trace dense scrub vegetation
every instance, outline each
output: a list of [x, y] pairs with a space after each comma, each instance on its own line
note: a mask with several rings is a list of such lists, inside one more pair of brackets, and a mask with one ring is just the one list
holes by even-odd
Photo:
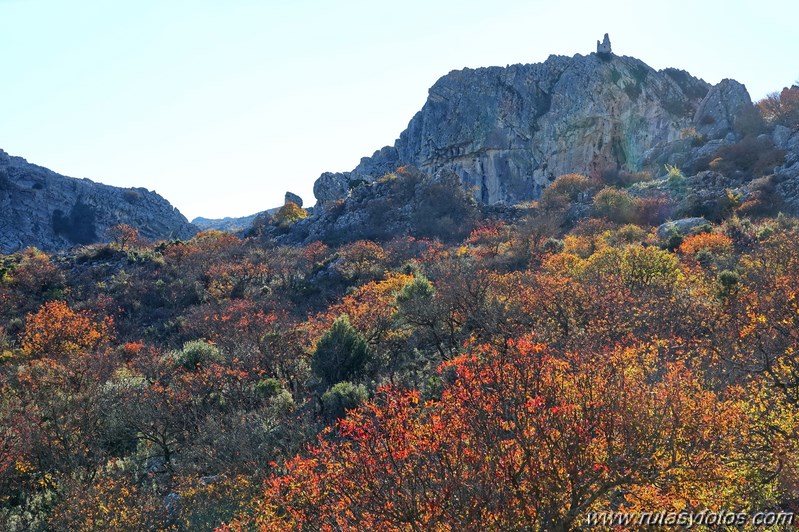
[[[608, 190], [595, 215], [569, 222], [564, 209], [524, 208], [508, 219], [484, 219], [466, 240], [451, 245], [407, 236], [382, 242], [358, 241], [332, 248], [320, 242], [288, 248], [218, 232], [204, 232], [187, 242], [144, 243], [128, 228], [116, 228], [116, 242], [52, 257], [32, 249], [2, 259], [0, 450], [0, 520], [4, 529], [207, 529], [225, 522], [236, 528], [471, 528], [476, 522], [493, 529], [569, 529], [590, 509], [792, 508], [799, 496], [796, 439], [799, 424], [799, 322], [799, 229], [791, 217], [744, 219], [733, 215], [720, 224], [700, 227], [692, 234], [658, 237], [653, 226], [624, 223], [635, 204]], [[571, 176], [549, 194], [574, 197], [588, 182]]]
[[[413, 232], [369, 240], [334, 233], [329, 240], [284, 246], [278, 238], [304, 219], [305, 211], [291, 203], [250, 238], [209, 230], [187, 241], [144, 242], [131, 227], [115, 227], [110, 242], [52, 256], [33, 249], [0, 258], [0, 528], [7, 530], [207, 530], [219, 526], [235, 530], [449, 530], [567, 530], [578, 528], [588, 512], [600, 510], [799, 510], [799, 226], [796, 219], [777, 214], [766, 177], [744, 198], [722, 188], [718, 195], [697, 197], [691, 181], [672, 167], [666, 179], [616, 174], [605, 180], [569, 174], [553, 182], [539, 203], [480, 211], [461, 196], [447, 199], [445, 182], [409, 215]], [[419, 175], [406, 169], [376, 185], [414, 198]], [[705, 214], [709, 221], [684, 232], [656, 230], [670, 216]], [[387, 195], [371, 215], [402, 208]], [[777, 109], [774, 121], [792, 119]]]

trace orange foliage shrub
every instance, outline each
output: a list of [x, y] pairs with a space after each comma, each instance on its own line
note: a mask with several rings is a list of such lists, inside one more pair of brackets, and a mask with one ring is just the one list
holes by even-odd
[[757, 102], [757, 106], [763, 116], [769, 123], [781, 125], [791, 128], [795, 128], [799, 127], [799, 86], [794, 85], [789, 88], [785, 88], [779, 93], [775, 92], [768, 94], [767, 97]]
[[48, 356], [66, 356], [77, 352], [95, 350], [105, 343], [110, 340], [113, 322], [111, 318], [97, 320], [93, 314], [85, 311], [75, 311], [62, 301], [52, 301], [44, 304], [36, 313], [28, 315], [25, 326], [21, 336], [21, 344], [24, 351], [29, 355]]
[[288, 202], [281, 207], [275, 215], [275, 220], [276, 224], [283, 227], [287, 227], [296, 222], [307, 217], [308, 215], [307, 211], [296, 204], [292, 202]]
[[108, 235], [119, 249], [123, 251], [131, 247], [137, 247], [144, 244], [137, 229], [127, 224], [118, 224], [108, 229]]
[[646, 347], [616, 351], [611, 354], [558, 356], [542, 345], [523, 340], [509, 344], [502, 353], [485, 346], [443, 365], [440, 370], [452, 384], [445, 388], [440, 400], [422, 401], [417, 392], [382, 387], [377, 399], [352, 412], [337, 426], [341, 437], [333, 437], [329, 429], [307, 456], [297, 456], [286, 465], [286, 474], [270, 479], [256, 517], [235, 522], [230, 528], [240, 530], [328, 529], [333, 530], [472, 529], [476, 522], [488, 530], [571, 530], [587, 512], [620, 506], [631, 511], [654, 507], [678, 511], [688, 507], [714, 507], [735, 502], [744, 479], [732, 460], [733, 444], [741, 435], [742, 411], [734, 404], [702, 386], [700, 378], [682, 363], [667, 363], [660, 372], [656, 368], [657, 351]]
[[338, 252], [339, 259], [336, 263], [336, 270], [345, 277], [350, 279], [359, 278], [378, 277], [382, 274], [384, 261], [388, 258], [384, 249], [378, 244], [374, 242], [366, 240], [360, 240], [341, 247]]
[[369, 282], [357, 288], [353, 293], [346, 296], [339, 303], [331, 305], [328, 310], [321, 314], [311, 321], [311, 328], [315, 337], [314, 342], [328, 329], [339, 316], [347, 315], [352, 325], [364, 336], [368, 343], [375, 344], [392, 326], [392, 318], [396, 312], [396, 294], [415, 278], [411, 275], [405, 274], [389, 273], [385, 280]]
[[509, 238], [509, 228], [504, 224], [500, 222], [496, 222], [491, 224], [476, 228], [470, 234], [466, 241], [470, 245], [475, 248], [475, 255], [482, 258], [493, 258], [499, 255]]
[[699, 251], [703, 249], [717, 255], [728, 253], [732, 250], [732, 239], [726, 235], [721, 233], [701, 233], [689, 236], [687, 236], [679, 248], [679, 252], [684, 255], [693, 256]]

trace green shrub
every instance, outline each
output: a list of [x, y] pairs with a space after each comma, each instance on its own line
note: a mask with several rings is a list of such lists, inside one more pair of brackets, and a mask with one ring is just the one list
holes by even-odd
[[173, 352], [172, 357], [177, 364], [188, 370], [193, 370], [199, 366], [203, 366], [212, 363], [217, 363], [222, 362], [224, 358], [220, 350], [213, 344], [203, 339], [199, 339], [186, 342], [181, 349]]
[[342, 315], [334, 321], [331, 327], [320, 339], [314, 352], [311, 362], [311, 368], [313, 372], [323, 385], [323, 389], [341, 381], [357, 379], [364, 374], [365, 368], [371, 357], [370, 349], [363, 337], [351, 324], [347, 315]]
[[258, 382], [255, 387], [257, 394], [265, 398], [275, 397], [283, 391], [283, 387], [280, 381], [275, 378], [268, 378]]
[[426, 277], [419, 275], [411, 282], [405, 285], [397, 295], [397, 301], [400, 303], [404, 303], [413, 300], [423, 299], [426, 300], [432, 299], [435, 293], [435, 289]]
[[368, 398], [368, 393], [364, 385], [344, 381], [336, 384], [330, 388], [322, 395], [321, 400], [325, 417], [331, 421], [342, 418], [345, 416], [347, 410], [354, 409]]
[[593, 201], [593, 205], [595, 214], [600, 217], [616, 223], [629, 223], [634, 221], [635, 215], [635, 199], [626, 191], [611, 187], [606, 187], [596, 194]]
[[728, 270], [723, 270], [718, 274], [719, 294], [723, 299], [736, 292], [741, 282], [741, 276], [736, 272]]
[[665, 249], [672, 251], [676, 251], [680, 247], [684, 240], [683, 236], [675, 230], [669, 234], [664, 245]]

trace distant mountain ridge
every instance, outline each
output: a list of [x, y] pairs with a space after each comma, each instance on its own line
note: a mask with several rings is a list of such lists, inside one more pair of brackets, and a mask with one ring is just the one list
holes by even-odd
[[227, 217], [219, 219], [213, 219], [202, 217], [196, 217], [190, 222], [201, 230], [207, 230], [212, 229], [233, 232], [243, 231], [250, 228], [257, 217], [265, 213], [271, 214], [278, 209], [274, 208], [259, 212], [251, 215], [240, 217]]
[[120, 188], [94, 182], [90, 180], [67, 177], [45, 168], [28, 163], [25, 159], [9, 155], [0, 149], [0, 252], [9, 254], [31, 245], [50, 252], [78, 245], [108, 240], [107, 230], [114, 225], [127, 224], [137, 229], [141, 236], [152, 240], [191, 237], [197, 230], [178, 210], [157, 193], [141, 188]]

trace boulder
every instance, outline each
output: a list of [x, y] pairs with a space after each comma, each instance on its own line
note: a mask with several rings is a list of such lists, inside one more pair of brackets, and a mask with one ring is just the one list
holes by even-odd
[[313, 192], [318, 202], [322, 204], [346, 197], [350, 189], [351, 172], [324, 172], [315, 182], [313, 188]]
[[659, 226], [657, 230], [657, 233], [660, 238], [665, 238], [675, 232], [678, 234], [683, 235], [687, 234], [692, 230], [698, 227], [709, 224], [707, 219], [699, 217], [693, 217], [691, 218], [685, 218], [667, 222]]
[[779, 149], [785, 150], [789, 148], [789, 144], [793, 132], [788, 128], [782, 125], [776, 125], [772, 133], [771, 139], [776, 147]]
[[289, 203], [293, 203], [300, 207], [304, 206], [303, 205], [303, 201], [300, 196], [289, 191], [286, 191], [284, 198], [284, 204]]

